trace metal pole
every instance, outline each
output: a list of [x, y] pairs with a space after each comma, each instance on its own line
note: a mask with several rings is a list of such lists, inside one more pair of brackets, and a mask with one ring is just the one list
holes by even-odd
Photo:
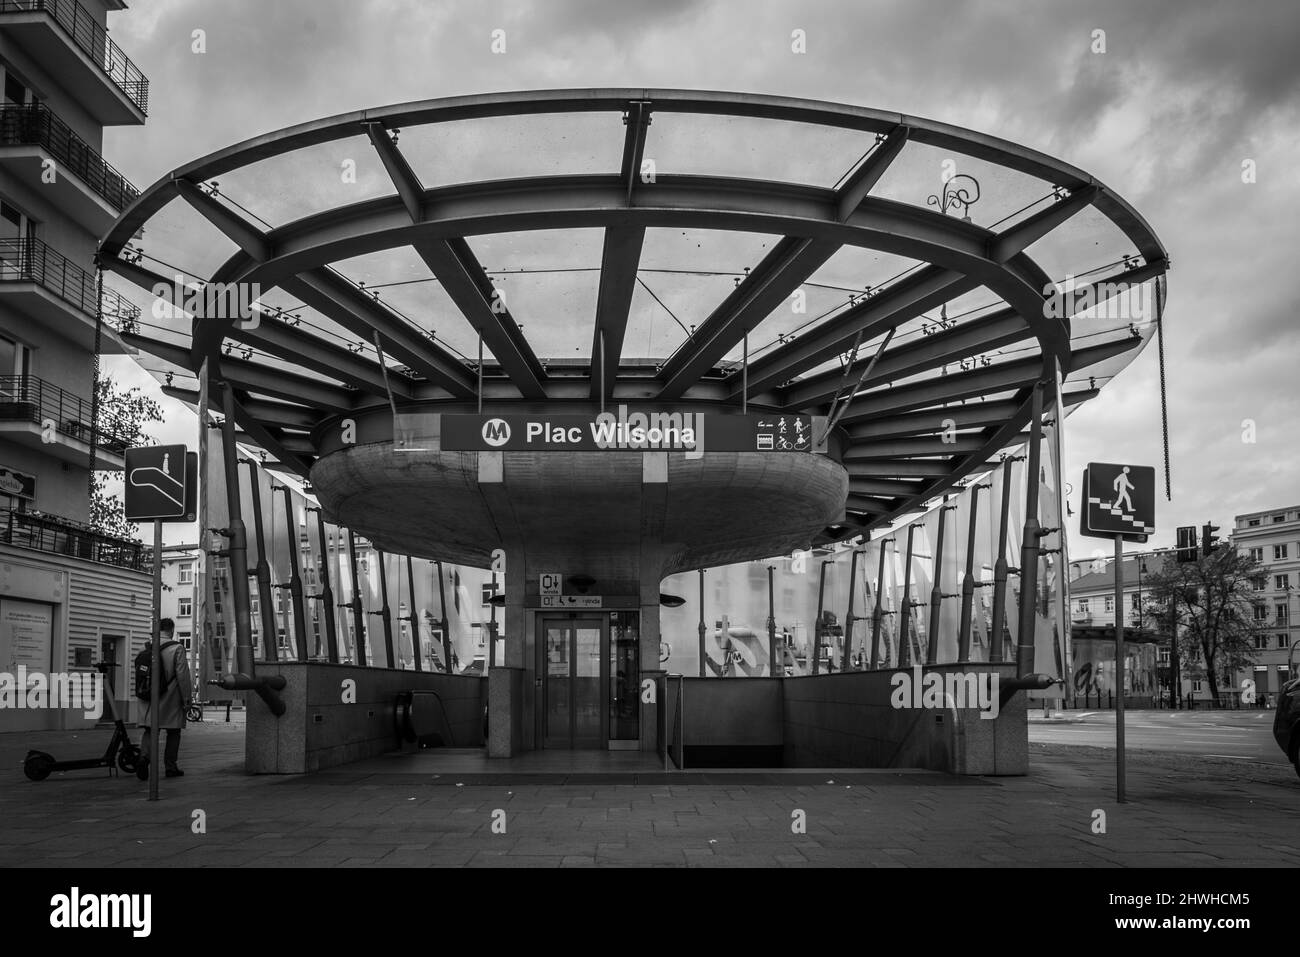
[[229, 543], [228, 552], [232, 594], [235, 608], [234, 619], [236, 638], [236, 673], [251, 678], [255, 676], [254, 650], [251, 633], [249, 578], [247, 563], [247, 529], [243, 521], [236, 448], [233, 386], [223, 383], [223, 420], [221, 431], [229, 520], [228, 529]]
[[[488, 663], [488, 668], [494, 668], [496, 664], [496, 658], [497, 606], [493, 603], [490, 608]], [[493, 570], [491, 582], [493, 596], [497, 594], [497, 574]]]
[[1017, 660], [1017, 675], [1023, 677], [1033, 671], [1037, 586], [1037, 570], [1041, 530], [1037, 517], [1039, 500], [1043, 391], [1044, 384], [1040, 382], [1034, 386], [1031, 402], [1031, 415], [1026, 474], [1026, 511], [1021, 548], [1019, 620]]
[[932, 561], [933, 569], [933, 580], [930, 598], [930, 610], [928, 626], [926, 664], [936, 664], [939, 639], [939, 621], [943, 594], [941, 588], [943, 550], [947, 511], [955, 507], [947, 505], [947, 498], [945, 495], [939, 509], [938, 523], [935, 548]]
[[904, 618], [900, 632], [900, 644], [898, 668], [907, 668], [910, 664], [911, 643], [912, 631], [912, 609], [910, 597], [911, 583], [911, 575], [914, 535], [917, 524], [909, 524], [904, 569], [904, 587], [901, 606], [901, 610]]
[[767, 623], [769, 642], [769, 676], [777, 677], [776, 631], [774, 613], [774, 567], [769, 565], [768, 572], [769, 612]]
[[852, 635], [854, 620], [854, 606], [856, 594], [856, 569], [860, 552], [855, 548], [851, 554], [850, 574], [848, 584], [848, 602], [845, 622], [843, 628], [843, 641], [844, 643], [841, 670], [846, 671], [850, 670]]
[[880, 549], [877, 580], [876, 599], [872, 617], [872, 633], [871, 656], [868, 670], [875, 670], [879, 661], [879, 647], [883, 613], [882, 607], [883, 593], [883, 584], [885, 565], [885, 552], [887, 543], [895, 542], [893, 538], [882, 538], [879, 542]]
[[436, 561], [436, 571], [438, 576], [443, 647], [445, 669], [447, 674], [453, 673], [453, 665], [445, 596], [443, 570], [441, 561]]
[[326, 639], [328, 659], [330, 663], [338, 663], [339, 659], [335, 615], [334, 599], [329, 576], [328, 542], [321, 508], [315, 507], [308, 510], [315, 512], [318, 526], [318, 536], [320, 544], [319, 566], [322, 585], [321, 591], [318, 597], [322, 603], [322, 616], [325, 623]]
[[298, 536], [294, 514], [291, 489], [287, 486], [281, 486], [280, 490], [284, 492], [286, 521], [288, 534], [288, 544], [291, 562], [291, 577], [288, 585], [294, 622], [294, 632], [298, 650], [298, 659], [302, 662], [309, 661], [311, 657], [307, 647], [305, 608], [303, 598], [303, 589], [299, 566], [299, 558], [297, 546]]
[[1171, 669], [1171, 702], [1174, 710], [1178, 710], [1180, 706], [1181, 686], [1178, 649], [1178, 639], [1177, 632], [1178, 618], [1177, 601], [1171, 593], [1170, 602], [1170, 633], [1171, 653], [1170, 657]]
[[264, 522], [261, 510], [260, 488], [255, 463], [249, 459], [243, 459], [241, 463], [248, 466], [250, 480], [254, 525], [257, 542], [256, 550], [257, 562], [254, 572], [258, 585], [261, 627], [266, 661], [273, 662], [278, 661], [277, 630], [274, 614], [273, 597], [269, 564], [266, 558]]
[[706, 641], [705, 602], [704, 569], [700, 568], [699, 573], [699, 617], [698, 628], [699, 650], [699, 677], [704, 678], [706, 674]]
[[413, 567], [413, 558], [408, 555], [408, 589], [410, 605], [408, 618], [411, 628], [415, 671], [422, 671], [421, 656], [422, 652], [419, 625], [419, 616], [416, 606]]
[[381, 604], [380, 615], [384, 633], [384, 642], [386, 657], [386, 666], [391, 669], [399, 667], [394, 655], [391, 612], [388, 598], [385, 555], [382, 549], [374, 548], [377, 560], [381, 590]]
[[1001, 518], [997, 559], [994, 566], [994, 591], [989, 649], [989, 660], [992, 664], [1003, 660], [1006, 603], [1006, 589], [1009, 571], [1009, 564], [1006, 559], [1010, 506], [1012, 463], [1023, 457], [1009, 456], [1004, 460], [1001, 495]]
[[477, 412], [482, 415], [483, 397], [483, 339], [481, 331], [478, 338], [477, 386]]
[[746, 329], [743, 338], [742, 382], [742, 414], [747, 414], [748, 372], [748, 329]]
[[971, 486], [970, 507], [970, 516], [968, 526], [968, 542], [966, 558], [966, 565], [962, 588], [961, 616], [959, 634], [958, 662], [969, 661], [970, 653], [973, 601], [975, 585], [973, 570], [978, 511], [978, 490], [990, 486], [976, 484]]
[[1114, 563], [1115, 623], [1116, 646], [1115, 693], [1116, 746], [1117, 754], [1116, 776], [1117, 798], [1118, 803], [1125, 803], [1125, 731], [1124, 708], [1124, 645], [1123, 576], [1122, 569], [1123, 539], [1121, 535], [1116, 535], [1114, 541], [1115, 558]]
[[149, 728], [150, 737], [149, 770], [149, 801], [159, 800], [159, 743], [161, 732], [159, 725], [160, 691], [162, 669], [160, 636], [162, 521], [154, 519], [154, 543], [152, 589], [153, 610]]
[[366, 649], [364, 613], [359, 588], [358, 565], [354, 532], [348, 528], [348, 544], [352, 583], [352, 598], [350, 602], [353, 614], [355, 634], [355, 651], [357, 660], [353, 663], [360, 666], [368, 666], [368, 657]]
[[831, 561], [823, 560], [821, 564], [818, 597], [817, 615], [814, 632], [813, 665], [812, 674], [815, 676], [819, 674], [821, 654], [822, 650], [824, 629], [824, 593], [826, 578], [826, 570]]

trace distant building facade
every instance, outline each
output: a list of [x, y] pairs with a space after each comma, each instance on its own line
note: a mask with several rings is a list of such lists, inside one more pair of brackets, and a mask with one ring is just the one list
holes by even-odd
[[1296, 597], [1300, 586], [1300, 505], [1243, 514], [1235, 517], [1230, 539], [1237, 549], [1248, 552], [1262, 567], [1262, 573], [1251, 583], [1254, 617], [1265, 629], [1255, 640], [1256, 660], [1251, 668], [1236, 675], [1237, 686], [1245, 679], [1253, 680], [1258, 693], [1275, 694], [1287, 679], [1290, 657], [1300, 636], [1300, 600]]

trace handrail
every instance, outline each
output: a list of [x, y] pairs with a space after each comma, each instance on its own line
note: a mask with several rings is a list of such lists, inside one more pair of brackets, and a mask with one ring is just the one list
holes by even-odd
[[139, 69], [108, 36], [106, 31], [77, 0], [0, 0], [0, 14], [13, 13], [46, 13], [66, 32], [75, 45], [79, 47], [142, 114], [147, 114], [149, 81]]
[[74, 173], [115, 209], [120, 212], [139, 196], [139, 191], [118, 171], [104, 160], [101, 154], [83, 139], [56, 114], [42, 103], [23, 106], [7, 105], [0, 107], [0, 146], [36, 145], [46, 150], [66, 169]]
[[0, 509], [0, 543], [52, 553], [69, 555], [95, 562], [140, 571], [152, 569], [152, 549], [140, 542], [114, 538], [98, 532], [88, 526], [59, 516], [36, 512], [24, 512], [11, 509]]
[[93, 318], [99, 313], [103, 319], [120, 332], [134, 332], [141, 318], [140, 308], [115, 291], [105, 288], [97, 303], [98, 282], [94, 276], [41, 240], [30, 236], [0, 240], [0, 283], [34, 282], [42, 286], [76, 309]]
[[93, 427], [91, 402], [35, 376], [0, 376], [0, 421], [27, 421], [44, 427], [51, 421], [56, 432], [87, 442], [94, 436], [98, 447], [110, 453], [121, 455], [134, 440], [133, 430], [124, 421], [101, 414], [98, 428]]

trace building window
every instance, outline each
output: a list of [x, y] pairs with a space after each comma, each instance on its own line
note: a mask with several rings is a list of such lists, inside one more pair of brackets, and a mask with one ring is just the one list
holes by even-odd
[[1112, 596], [1107, 596], [1105, 599], [1105, 613], [1114, 613], [1114, 600]]
[[1136, 592], [1131, 594], [1131, 607], [1133, 611], [1140, 611], [1141, 607], [1141, 594]]
[[1288, 621], [1289, 615], [1288, 605], [1284, 603], [1279, 603], [1275, 605], [1275, 619], [1279, 622], [1283, 623]]
[[187, 652], [191, 650], [191, 632], [184, 631], [182, 632], [177, 632], [176, 637], [183, 645]]
[[1089, 613], [1089, 599], [1085, 598], [1078, 599], [1078, 610], [1081, 614], [1086, 615]]
[[1277, 514], [1272, 516], [1272, 522], [1276, 524], [1277, 523], [1281, 523], [1285, 521], [1286, 517], [1285, 513], [1281, 514]]
[[1246, 522], [1248, 527], [1256, 527], [1260, 525], [1260, 519], [1256, 518], [1255, 519], [1251, 519]]
[[1284, 560], [1288, 558], [1288, 545], [1286, 544], [1273, 545], [1273, 557], [1275, 561], [1280, 560]]
[[1259, 604], [1255, 604], [1253, 607], [1253, 620], [1258, 621], [1263, 621], [1267, 620], [1267, 611], [1266, 606]]
[[1170, 650], [1167, 648], [1162, 648], [1159, 650], [1158, 661], [1160, 665], [1168, 665], [1170, 662]]
[[1253, 591], [1264, 591], [1267, 586], [1267, 581], [1266, 576], [1257, 576], [1250, 579], [1251, 584]]
[[178, 609], [177, 611], [178, 617], [192, 617], [192, 598], [180, 598], [178, 601]]
[[1288, 634], [1278, 634], [1276, 637], [1277, 648], [1282, 649], [1290, 648], [1290, 640]]
[[1191, 690], [1195, 693], [1200, 693], [1202, 689], [1202, 683], [1201, 679], [1197, 678], [1191, 681]]
[[1269, 646], [1269, 639], [1267, 635], [1256, 635], [1254, 638], [1254, 647], [1259, 650], [1266, 650]]
[[193, 563], [187, 562], [180, 565], [178, 571], [178, 584], [193, 584]]
[[1263, 547], [1253, 547], [1249, 549], [1249, 561], [1256, 563], [1263, 563]]
[[217, 621], [215, 625], [215, 634], [219, 637], [224, 637], [226, 633], [225, 624], [223, 621]]
[[1283, 574], [1274, 576], [1274, 590], [1283, 591], [1290, 589], [1289, 574]]

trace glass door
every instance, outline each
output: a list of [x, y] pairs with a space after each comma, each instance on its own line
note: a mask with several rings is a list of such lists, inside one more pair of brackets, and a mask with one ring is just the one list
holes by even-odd
[[604, 667], [605, 628], [599, 618], [544, 618], [540, 621], [542, 664], [543, 707], [543, 747], [563, 749], [603, 747], [605, 722]]

